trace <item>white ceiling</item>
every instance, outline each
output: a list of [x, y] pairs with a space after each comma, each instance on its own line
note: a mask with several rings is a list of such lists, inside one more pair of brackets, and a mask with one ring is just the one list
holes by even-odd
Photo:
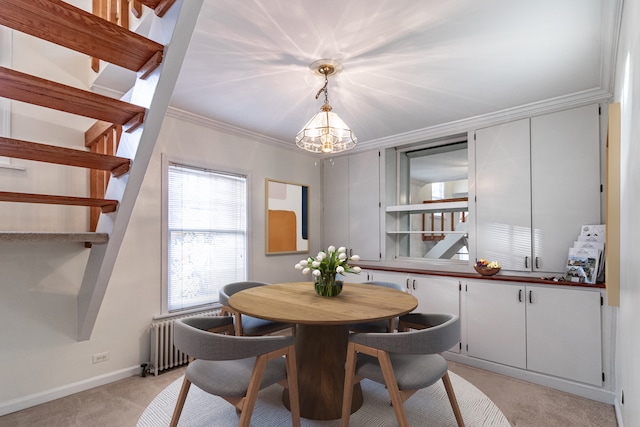
[[426, 129], [478, 116], [506, 114], [523, 106], [535, 106], [551, 100], [569, 103], [587, 99], [602, 99], [611, 93], [611, 69], [622, 0], [369, 0], [205, 0], [170, 106], [228, 125], [265, 136], [265, 140], [294, 144], [295, 135], [320, 108], [323, 100], [313, 98], [323, 84], [323, 77], [311, 72], [310, 65], [319, 59], [332, 59], [342, 63], [343, 72], [329, 79], [329, 99], [334, 111], [352, 128], [359, 140], [359, 147], [407, 134], [415, 135]]

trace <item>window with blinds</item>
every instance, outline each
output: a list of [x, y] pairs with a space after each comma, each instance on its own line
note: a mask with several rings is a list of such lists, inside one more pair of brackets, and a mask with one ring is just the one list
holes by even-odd
[[247, 274], [247, 180], [246, 176], [182, 165], [169, 161], [167, 165], [166, 218], [166, 258], [166, 309], [171, 312], [209, 305], [218, 301], [218, 292], [221, 286], [233, 282], [246, 280]]

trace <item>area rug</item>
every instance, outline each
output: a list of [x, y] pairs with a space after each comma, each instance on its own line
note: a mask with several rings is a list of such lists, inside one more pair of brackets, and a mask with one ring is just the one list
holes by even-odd
[[[222, 399], [209, 394], [192, 385], [179, 422], [179, 427], [230, 427], [238, 425], [239, 416], [233, 406]], [[421, 390], [405, 402], [405, 409], [411, 426], [422, 427], [457, 427], [456, 421], [441, 380], [431, 387]], [[511, 427], [504, 415], [490, 399], [474, 386], [462, 378], [450, 372], [451, 381], [459, 403], [466, 427]], [[387, 427], [398, 426], [385, 386], [363, 379], [362, 384], [364, 399], [364, 405], [350, 417], [350, 426], [359, 427]], [[270, 427], [291, 426], [291, 414], [282, 404], [282, 387], [276, 384], [261, 391], [252, 416], [251, 427]], [[182, 376], [166, 388], [153, 400], [140, 417], [137, 427], [157, 427], [169, 425], [183, 379]], [[340, 425], [340, 420], [318, 421], [301, 418], [302, 427], [331, 427]]]

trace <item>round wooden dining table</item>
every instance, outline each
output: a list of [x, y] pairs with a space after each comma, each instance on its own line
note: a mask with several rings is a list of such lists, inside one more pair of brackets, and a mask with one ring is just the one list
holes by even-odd
[[[316, 295], [313, 282], [294, 282], [255, 287], [238, 292], [230, 297], [229, 305], [240, 313], [268, 320], [297, 324], [295, 342], [301, 414], [305, 418], [319, 420], [337, 419], [341, 417], [346, 355], [349, 331], [348, 325], [391, 318], [411, 312], [417, 307], [417, 300], [413, 295], [397, 290], [369, 284], [344, 283], [342, 293], [334, 297], [324, 297]], [[363, 401], [362, 391], [358, 384], [354, 389], [351, 413], [360, 408]], [[288, 393], [286, 389], [282, 398], [288, 408]]]

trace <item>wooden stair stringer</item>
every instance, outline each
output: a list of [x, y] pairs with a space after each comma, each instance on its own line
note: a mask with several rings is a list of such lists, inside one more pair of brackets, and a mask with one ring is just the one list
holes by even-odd
[[177, 0], [162, 18], [152, 17], [157, 21], [152, 25], [149, 37], [165, 46], [165, 53], [162, 63], [152, 73], [150, 77], [143, 81], [138, 79], [130, 92], [131, 100], [138, 105], [148, 105], [145, 121], [132, 132], [124, 133], [117, 152], [118, 156], [134, 159], [129, 174], [110, 178], [105, 197], [120, 201], [117, 212], [101, 214], [96, 232], [109, 234], [108, 243], [101, 245], [92, 245], [77, 299], [78, 329], [78, 341], [89, 340], [105, 295], [123, 239], [163, 122], [176, 81], [194, 29], [203, 0]]

